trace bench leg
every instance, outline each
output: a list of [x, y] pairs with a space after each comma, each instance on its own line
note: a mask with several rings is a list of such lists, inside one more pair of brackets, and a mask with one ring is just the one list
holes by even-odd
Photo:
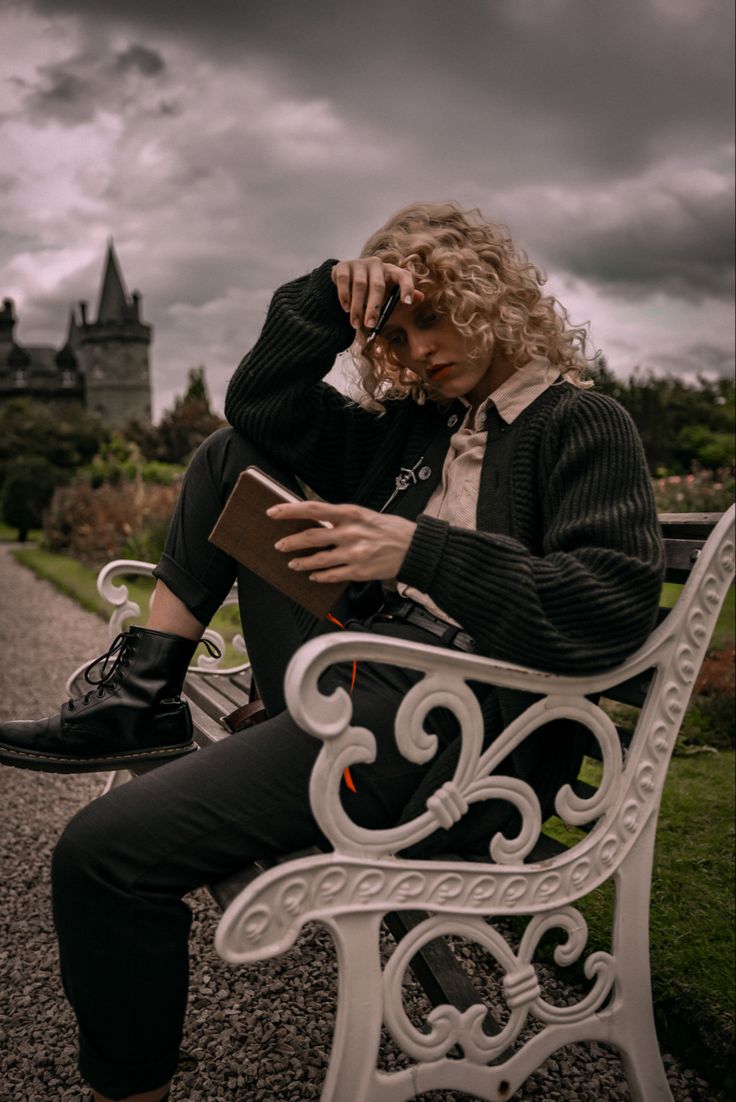
[[611, 1009], [614, 1020], [614, 1033], [612, 1041], [620, 1051], [633, 1102], [674, 1102], [666, 1077], [656, 1034], [652, 1002], [649, 951], [649, 914], [651, 875], [656, 819], [655, 812], [615, 875], [616, 891], [613, 943], [617, 977], [616, 994]]
[[320, 1102], [371, 1102], [380, 1043], [380, 1033], [383, 1017], [382, 974], [379, 949], [380, 914], [355, 913], [341, 916], [328, 924], [336, 945], [338, 961], [338, 992], [335, 1030], [327, 1075]]

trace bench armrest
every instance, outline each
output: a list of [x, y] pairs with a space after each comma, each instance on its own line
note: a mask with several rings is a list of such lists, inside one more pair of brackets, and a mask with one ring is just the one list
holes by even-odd
[[[338, 853], [358, 857], [388, 858], [461, 819], [471, 803], [489, 799], [505, 799], [516, 807], [523, 823], [518, 837], [509, 839], [497, 834], [490, 842], [490, 856], [498, 863], [523, 862], [542, 830], [539, 802], [529, 784], [494, 772], [504, 759], [536, 729], [555, 719], [568, 718], [586, 726], [600, 747], [604, 775], [595, 794], [583, 799], [565, 784], [556, 795], [556, 813], [572, 827], [598, 821], [588, 837], [589, 844], [597, 843], [609, 827], [619, 829], [627, 845], [615, 847], [623, 853], [657, 805], [676, 738], [723, 599], [734, 575], [734, 507], [724, 515], [708, 540], [672, 613], [627, 661], [610, 670], [581, 676], [558, 675], [468, 653], [360, 632], [335, 632], [306, 642], [290, 661], [285, 684], [287, 707], [299, 726], [324, 742], [311, 776], [310, 799], [317, 822]], [[438, 748], [438, 739], [424, 729], [424, 720], [433, 707], [449, 708], [459, 720], [461, 747], [454, 776], [427, 799], [426, 810], [409, 822], [384, 830], [368, 830], [356, 825], [344, 811], [338, 792], [345, 767], [375, 760], [376, 744], [372, 731], [351, 724], [352, 706], [348, 693], [340, 688], [327, 695], [319, 690], [319, 678], [330, 665], [355, 661], [388, 662], [425, 674], [403, 699], [395, 717], [395, 738], [406, 760], [422, 764], [431, 760]], [[624, 766], [616, 727], [603, 710], [590, 699], [648, 670], [654, 671]], [[507, 727], [484, 752], [483, 716], [468, 681], [477, 681], [542, 696]]]
[[[298, 725], [324, 742], [312, 773], [310, 792], [312, 809], [321, 828], [339, 853], [378, 858], [393, 855], [433, 833], [438, 827], [448, 828], [463, 816], [471, 803], [494, 798], [510, 801], [518, 810], [524, 825], [513, 840], [497, 834], [489, 845], [492, 858], [500, 863], [520, 862], [530, 852], [541, 830], [541, 812], [536, 794], [526, 782], [494, 772], [507, 755], [537, 728], [553, 720], [568, 717], [583, 723], [600, 743], [603, 763], [603, 782], [593, 797], [582, 800], [566, 784], [557, 796], [557, 811], [568, 824], [581, 824], [601, 815], [611, 804], [622, 767], [622, 755], [616, 729], [609, 717], [585, 695], [599, 690], [610, 676], [565, 677], [443, 648], [357, 632], [346, 632], [312, 639], [297, 651], [286, 674], [286, 704]], [[410, 761], [423, 764], [431, 760], [438, 748], [438, 739], [424, 729], [424, 719], [434, 707], [451, 709], [459, 721], [461, 746], [455, 774], [428, 799], [425, 811], [411, 821], [386, 830], [370, 830], [357, 826], [344, 811], [338, 792], [345, 767], [375, 759], [375, 737], [365, 728], [351, 725], [352, 703], [349, 694], [340, 687], [328, 695], [319, 691], [319, 678], [329, 666], [354, 660], [388, 663], [421, 671], [425, 676], [406, 694], [395, 715], [395, 737], [400, 751]], [[467, 681], [481, 681], [543, 696], [505, 729], [487, 750], [483, 750], [484, 727], [481, 708]], [[619, 677], [629, 675], [628, 664], [617, 672]]]

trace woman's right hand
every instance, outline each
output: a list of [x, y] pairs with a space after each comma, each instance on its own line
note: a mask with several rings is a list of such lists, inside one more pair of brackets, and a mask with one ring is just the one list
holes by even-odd
[[338, 262], [332, 269], [331, 277], [336, 286], [340, 302], [344, 310], [349, 313], [351, 323], [356, 330], [363, 326], [370, 329], [376, 325], [383, 304], [393, 288], [398, 285], [401, 292], [401, 301], [410, 306], [422, 301], [424, 297], [423, 293], [415, 288], [413, 275], [398, 266], [386, 263], [373, 256]]

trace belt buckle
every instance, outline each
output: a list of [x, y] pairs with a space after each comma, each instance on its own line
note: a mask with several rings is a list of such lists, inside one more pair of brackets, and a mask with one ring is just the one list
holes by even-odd
[[391, 611], [387, 614], [392, 621], [402, 622], [406, 620], [416, 603], [405, 597], [400, 597], [397, 595], [394, 599], [394, 605]]

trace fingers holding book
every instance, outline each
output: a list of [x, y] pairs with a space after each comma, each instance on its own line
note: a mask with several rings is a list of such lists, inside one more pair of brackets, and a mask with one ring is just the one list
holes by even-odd
[[[310, 580], [325, 582], [388, 580], [397, 575], [413, 537], [416, 524], [403, 518], [380, 513], [355, 505], [338, 505], [315, 501], [305, 501], [272, 506], [266, 511], [272, 519], [316, 521], [321, 525], [277, 540], [275, 548], [285, 554], [301, 552], [299, 556], [288, 562], [290, 569], [308, 573]], [[329, 547], [325, 547], [326, 533], [322, 525], [329, 525]]]

